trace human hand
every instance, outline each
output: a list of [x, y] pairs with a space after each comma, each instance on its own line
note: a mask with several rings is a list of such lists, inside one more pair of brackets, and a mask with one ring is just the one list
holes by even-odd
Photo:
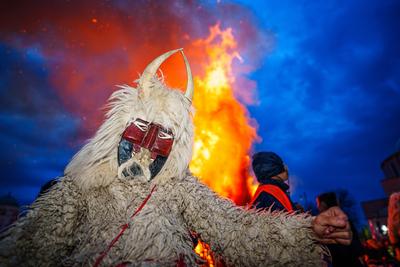
[[348, 220], [346, 214], [338, 207], [332, 207], [315, 217], [312, 223], [312, 228], [314, 232], [317, 236], [320, 242], [324, 244], [337, 244], [350, 245], [352, 238], [352, 234]]

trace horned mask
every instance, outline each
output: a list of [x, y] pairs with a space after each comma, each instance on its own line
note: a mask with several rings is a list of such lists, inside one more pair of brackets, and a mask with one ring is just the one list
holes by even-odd
[[[148, 65], [138, 80], [136, 88], [127, 85], [119, 86], [120, 90], [115, 91], [110, 98], [105, 121], [100, 127], [93, 138], [75, 155], [65, 170], [65, 175], [72, 177], [76, 180], [82, 189], [89, 189], [95, 187], [106, 186], [118, 179], [129, 181], [138, 179], [142, 181], [163, 181], [171, 177], [184, 177], [192, 156], [193, 136], [193, 124], [191, 114], [192, 110], [193, 82], [189, 64], [181, 48], [166, 53], [157, 58]], [[182, 54], [186, 66], [187, 76], [187, 87], [184, 94], [179, 90], [171, 90], [156, 73], [163, 62], [178, 51]]]
[[[168, 118], [163, 120], [155, 121], [148, 117], [148, 114], [137, 115], [133, 120], [129, 122], [121, 137], [118, 147], [118, 164], [122, 171], [123, 177], [130, 178], [141, 177], [149, 181], [158, 175], [166, 163], [173, 149], [178, 141], [177, 131], [180, 126], [169, 127]], [[152, 90], [158, 90], [154, 84], [154, 79], [157, 79], [156, 73], [163, 62], [176, 52], [181, 52], [185, 63], [187, 75], [187, 85], [184, 96], [189, 103], [191, 103], [193, 94], [193, 83], [191, 70], [187, 59], [181, 48], [166, 53], [153, 60], [145, 69], [139, 83], [139, 97], [146, 107], [146, 110], [156, 108], [159, 112], [170, 113], [166, 110], [160, 110], [159, 107], [148, 107], [156, 104], [163, 105], [167, 104], [161, 100], [162, 96]], [[167, 105], [175, 105], [174, 101], [170, 101]]]

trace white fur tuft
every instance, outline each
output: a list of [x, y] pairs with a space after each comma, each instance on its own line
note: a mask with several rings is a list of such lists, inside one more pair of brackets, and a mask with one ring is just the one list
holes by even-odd
[[175, 138], [171, 152], [165, 165], [161, 171], [156, 177], [156, 181], [162, 181], [170, 177], [182, 177], [187, 168], [191, 158], [193, 139], [193, 127], [191, 117], [191, 104], [180, 91], [169, 89], [163, 82], [158, 79], [154, 78], [151, 85], [148, 96], [140, 95], [141, 90], [124, 85], [110, 97], [106, 119], [95, 135], [73, 158], [66, 168], [65, 173], [66, 176], [73, 177], [82, 189], [86, 189], [110, 185], [118, 176], [117, 148], [123, 132], [130, 122], [138, 118], [151, 122], [154, 122], [172, 130]]

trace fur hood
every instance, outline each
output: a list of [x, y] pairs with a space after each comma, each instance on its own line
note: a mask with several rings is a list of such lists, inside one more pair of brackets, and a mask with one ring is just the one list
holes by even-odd
[[162, 182], [169, 177], [182, 177], [185, 173], [191, 159], [192, 154], [193, 136], [193, 125], [191, 116], [192, 112], [191, 103], [180, 91], [170, 89], [159, 79], [153, 77], [149, 93], [146, 95], [140, 87], [135, 88], [124, 85], [110, 97], [106, 119], [95, 135], [73, 158], [66, 168], [65, 175], [73, 178], [82, 190], [87, 190], [96, 187], [106, 186], [110, 184], [116, 179], [121, 178], [121, 173], [117, 161], [117, 149], [123, 132], [130, 122], [137, 118], [141, 118], [151, 122], [155, 122], [171, 129], [175, 138], [171, 152], [165, 165], [161, 171], [154, 180], [154, 182]]

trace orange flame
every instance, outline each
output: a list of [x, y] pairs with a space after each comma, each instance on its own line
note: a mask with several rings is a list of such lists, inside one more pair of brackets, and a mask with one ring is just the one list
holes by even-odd
[[198, 177], [220, 195], [231, 199], [237, 204], [243, 205], [248, 202], [254, 190], [253, 179], [248, 173], [249, 155], [252, 143], [257, 137], [255, 128], [250, 125], [246, 108], [235, 99], [232, 88], [235, 81], [232, 65], [235, 60], [243, 61], [237, 49], [237, 44], [230, 28], [222, 31], [218, 24], [210, 28], [210, 35], [205, 39], [197, 40], [193, 45], [205, 47], [209, 62], [204, 66], [205, 74], [201, 77], [195, 77], [195, 91], [194, 100], [195, 114], [194, 118], [195, 134], [194, 154], [190, 167], [192, 173]]
[[194, 250], [206, 263], [207, 264], [201, 265], [203, 266], [214, 267], [215, 265], [215, 263], [213, 255], [209, 245], [203, 242], [199, 239], [198, 238], [198, 242]]

